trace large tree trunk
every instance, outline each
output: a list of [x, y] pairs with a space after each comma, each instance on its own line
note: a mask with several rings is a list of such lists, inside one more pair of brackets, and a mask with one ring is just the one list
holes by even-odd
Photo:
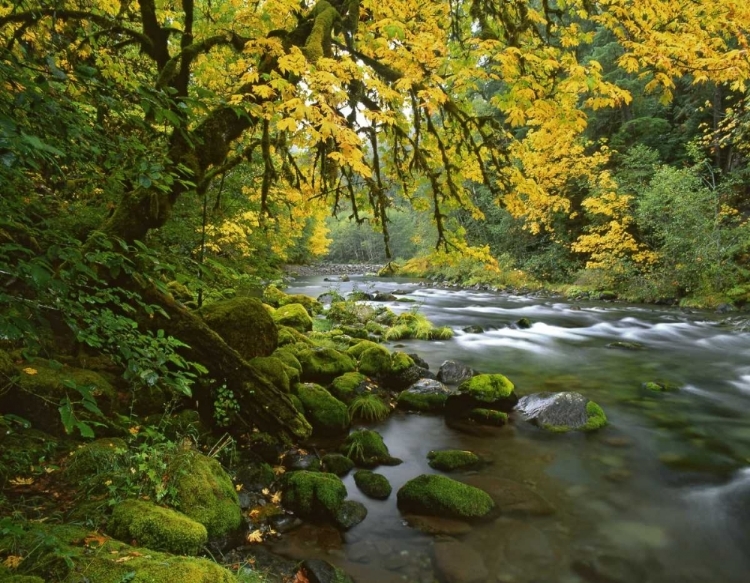
[[[151, 285], [141, 290], [141, 294], [145, 301], [161, 306], [170, 317], [156, 316], [150, 321], [153, 327], [161, 329], [191, 346], [187, 357], [208, 367], [212, 378], [225, 381], [233, 391], [240, 406], [240, 412], [235, 420], [236, 425], [233, 429], [240, 430], [256, 426], [289, 442], [299, 441], [310, 436], [311, 428], [303, 416], [297, 412], [287, 395], [261, 375], [249, 364], [200, 318]], [[193, 396], [199, 401], [213, 403], [211, 391], [196, 383]]]

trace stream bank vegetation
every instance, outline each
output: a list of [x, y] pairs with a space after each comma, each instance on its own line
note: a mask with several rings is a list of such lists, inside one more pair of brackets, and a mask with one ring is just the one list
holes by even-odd
[[[527, 287], [549, 282], [608, 290], [632, 298], [744, 303], [748, 296], [747, 98], [749, 9], [743, 0], [616, 0], [415, 2], [411, 0], [139, 0], [13, 0], [0, 7], [0, 317], [1, 577], [62, 581], [263, 581], [270, 574], [260, 561], [232, 561], [233, 572], [191, 553], [227, 548], [238, 532], [251, 544], [275, 536], [284, 517], [279, 486], [300, 514], [347, 529], [364, 518], [361, 505], [348, 499], [339, 481], [314, 475], [316, 454], [298, 453], [284, 465], [278, 456], [312, 438], [347, 440], [353, 413], [370, 418], [384, 415], [373, 395], [390, 409], [425, 373], [412, 356], [383, 348], [380, 339], [414, 338], [444, 341], [453, 331], [431, 326], [414, 312], [399, 315], [361, 301], [330, 302], [321, 325], [322, 302], [265, 288], [284, 263], [307, 263], [351, 249], [355, 259], [382, 260], [393, 274], [400, 256], [408, 272], [479, 284]], [[418, 481], [401, 503], [428, 511], [445, 508], [480, 520], [496, 511], [480, 492], [469, 491], [478, 507], [465, 509], [452, 495], [466, 490], [447, 479]], [[506, 423], [513, 401], [508, 394], [477, 401], [457, 387], [454, 424]], [[379, 436], [357, 431], [342, 451], [360, 466], [395, 463]], [[327, 572], [330, 580], [345, 580], [343, 573], [310, 561], [278, 568], [300, 583]], [[111, 507], [130, 498], [151, 506], [120, 515], [111, 523]], [[326, 388], [352, 372], [367, 378], [338, 384], [352, 398], [344, 404]], [[160, 539], [170, 547], [142, 553], [130, 545]], [[165, 520], [176, 525], [168, 538], [156, 533]], [[366, 226], [379, 236], [382, 247], [362, 237]]]

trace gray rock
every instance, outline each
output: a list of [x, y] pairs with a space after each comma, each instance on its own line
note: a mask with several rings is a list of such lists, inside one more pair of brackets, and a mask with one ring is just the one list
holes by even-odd
[[489, 577], [489, 572], [480, 554], [468, 545], [455, 540], [437, 541], [434, 546], [434, 561], [435, 567], [441, 578], [446, 583], [485, 583]]
[[480, 334], [485, 332], [483, 331], [485, 331], [483, 327], [478, 325], [471, 325], [463, 328], [462, 330], [467, 333]]
[[409, 353], [408, 356], [412, 358], [412, 359], [416, 365], [423, 369], [429, 370], [429, 364], [419, 355], [415, 353]]
[[478, 374], [479, 373], [470, 367], [454, 361], [446, 360], [441, 364], [436, 378], [443, 383], [453, 385], [457, 385], [469, 379]]
[[590, 583], [627, 583], [638, 582], [645, 583], [649, 579], [647, 570], [631, 560], [614, 555], [602, 554], [578, 559], [574, 561], [571, 566], [574, 572]]
[[310, 583], [353, 583], [352, 579], [344, 572], [326, 561], [319, 559], [307, 559], [302, 563], [301, 567], [304, 571]]
[[280, 533], [286, 533], [302, 525], [304, 523], [298, 517], [288, 514], [281, 514], [270, 517], [268, 520], [269, 525], [275, 530]]
[[562, 428], [577, 429], [585, 426], [588, 420], [587, 405], [590, 400], [577, 392], [563, 392], [555, 393], [543, 392], [522, 397], [516, 406], [516, 410], [528, 421], [533, 422], [544, 428]]
[[338, 526], [343, 530], [348, 530], [360, 523], [367, 517], [367, 509], [362, 503], [349, 500], [343, 503], [336, 514], [335, 519]]

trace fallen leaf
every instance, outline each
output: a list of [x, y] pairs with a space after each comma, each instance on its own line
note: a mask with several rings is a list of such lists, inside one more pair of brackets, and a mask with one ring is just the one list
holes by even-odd
[[243, 484], [236, 484], [235, 487], [236, 491], [239, 492], [243, 489]]
[[31, 477], [27, 478], [18, 477], [11, 479], [10, 482], [12, 485], [19, 486], [30, 485], [34, 483], [34, 478]]
[[259, 543], [263, 541], [263, 536], [261, 530], [256, 530], [249, 533], [246, 538], [247, 542], [252, 543]]
[[278, 476], [283, 474], [286, 472], [286, 468], [283, 466], [274, 466], [273, 469], [274, 474]]
[[267, 488], [263, 488], [261, 492], [264, 496], [269, 496], [270, 494], [270, 490]]
[[305, 573], [304, 570], [301, 570], [296, 573], [293, 583], [310, 583], [308, 578]]
[[20, 556], [10, 555], [3, 561], [3, 565], [7, 568], [12, 569], [16, 569], [21, 563], [23, 561], [23, 557]]
[[281, 492], [275, 492], [271, 497], [270, 501], [274, 504], [279, 504], [281, 500], [281, 496], [282, 496]]
[[100, 547], [104, 545], [108, 539], [108, 537], [98, 534], [92, 534], [84, 538], [84, 542], [86, 546], [91, 546], [93, 542], [97, 544], [94, 546]]
[[26, 367], [28, 368], [23, 369], [23, 372], [29, 375], [37, 375], [38, 373], [39, 372], [35, 369], [30, 367]]

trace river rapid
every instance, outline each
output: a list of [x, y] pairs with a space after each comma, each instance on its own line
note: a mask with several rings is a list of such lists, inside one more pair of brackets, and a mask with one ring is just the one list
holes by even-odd
[[[435, 448], [469, 449], [494, 460], [476, 473], [483, 478], [509, 478], [536, 491], [556, 509], [550, 516], [504, 516], [491, 523], [479, 525], [457, 537], [478, 555], [469, 555], [471, 562], [484, 562], [490, 582], [631, 583], [745, 583], [750, 580], [750, 333], [736, 332], [713, 313], [605, 302], [578, 302], [499, 293], [433, 288], [412, 280], [353, 277], [346, 283], [327, 283], [320, 277], [297, 278], [287, 291], [315, 297], [334, 288], [344, 295], [352, 290], [402, 292], [416, 303], [386, 303], [396, 313], [417, 308], [437, 326], [450, 326], [456, 335], [449, 341], [406, 341], [388, 344], [389, 348], [418, 353], [435, 373], [445, 359], [457, 360], [482, 372], [504, 374], [513, 381], [520, 396], [541, 391], [575, 390], [603, 406], [610, 424], [595, 434], [549, 434], [512, 415], [510, 425], [472, 436], [447, 427], [441, 416], [397, 412], [374, 428], [381, 433], [392, 454], [404, 460], [400, 466], [377, 468], [393, 485], [393, 495], [383, 502], [361, 496], [350, 475], [344, 479], [350, 498], [364, 502], [369, 513], [365, 521], [342, 536], [324, 529], [305, 528], [284, 538], [275, 550], [290, 556], [319, 556], [346, 568], [359, 582], [434, 581], [434, 538], [409, 527], [396, 509], [396, 491], [408, 480], [422, 473], [437, 473], [427, 465], [426, 453]], [[657, 394], [640, 387], [644, 381], [667, 380], [681, 389]], [[643, 350], [608, 349], [607, 344], [620, 341], [641, 343]], [[533, 324], [526, 330], [512, 326], [522, 317]], [[484, 333], [462, 332], [470, 324], [483, 327]], [[477, 476], [452, 474], [458, 480]]]

